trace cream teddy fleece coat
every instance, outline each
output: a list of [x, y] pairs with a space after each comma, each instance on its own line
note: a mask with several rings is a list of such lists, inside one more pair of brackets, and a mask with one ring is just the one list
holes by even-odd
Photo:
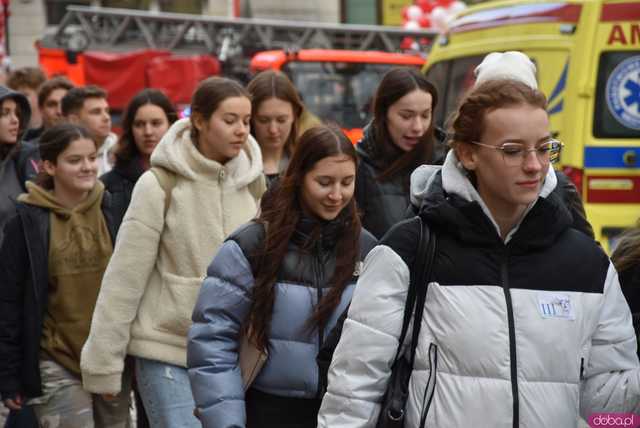
[[141, 176], [134, 189], [131, 202], [119, 231], [113, 255], [105, 273], [93, 318], [90, 333], [81, 353], [81, 366], [84, 389], [94, 393], [119, 393], [125, 354], [186, 367], [186, 336], [191, 323], [191, 314], [208, 265], [227, 235], [256, 215], [259, 198], [265, 189], [261, 152], [255, 140], [250, 136], [241, 154], [223, 165], [204, 157], [190, 141], [190, 120], [184, 119], [173, 124], [151, 156], [151, 165], [164, 168], [177, 175], [166, 217], [164, 213], [165, 193], [155, 175], [149, 171]]

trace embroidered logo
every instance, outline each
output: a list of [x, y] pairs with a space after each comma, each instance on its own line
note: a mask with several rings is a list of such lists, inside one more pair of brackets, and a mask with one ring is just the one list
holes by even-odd
[[575, 320], [575, 309], [572, 303], [570, 296], [566, 294], [549, 292], [542, 292], [538, 294], [538, 308], [540, 313], [543, 318], [563, 319], [570, 320]]

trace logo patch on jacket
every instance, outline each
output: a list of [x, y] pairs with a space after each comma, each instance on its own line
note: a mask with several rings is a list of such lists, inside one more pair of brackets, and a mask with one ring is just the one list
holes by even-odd
[[540, 292], [538, 295], [538, 308], [540, 313], [543, 318], [563, 319], [570, 320], [575, 320], [575, 309], [572, 303], [570, 296], [566, 294], [551, 292]]

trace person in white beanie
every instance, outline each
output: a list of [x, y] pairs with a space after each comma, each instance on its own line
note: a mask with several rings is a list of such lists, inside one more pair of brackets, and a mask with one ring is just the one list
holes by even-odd
[[[528, 56], [518, 51], [509, 51], [505, 52], [493, 52], [487, 55], [474, 71], [476, 77], [475, 88], [486, 81], [503, 79], [520, 81], [533, 89], [538, 89], [536, 66]], [[588, 221], [581, 196], [576, 187], [564, 173], [558, 170], [554, 170], [558, 181], [557, 190], [561, 195], [565, 204], [570, 211], [573, 219], [573, 227], [594, 238], [593, 228]]]
[[318, 418], [318, 427], [374, 427], [379, 422], [381, 405], [398, 350], [409, 351], [411, 346], [399, 347], [410, 282], [427, 260], [416, 258], [423, 222], [427, 224], [435, 241], [435, 254], [427, 282], [414, 285], [426, 292], [425, 304], [417, 312], [417, 342], [404, 412], [397, 415], [405, 427], [473, 427], [498, 428], [527, 427], [576, 427], [580, 415], [586, 419], [598, 412], [640, 412], [640, 371], [631, 314], [620, 288], [618, 274], [606, 255], [592, 238], [572, 227], [572, 216], [556, 190], [558, 181], [551, 165], [558, 160], [563, 145], [550, 135], [546, 96], [534, 86], [535, 69], [527, 58], [519, 54], [509, 53], [490, 56], [477, 68], [479, 81], [461, 102], [450, 123], [450, 150], [443, 166], [425, 186], [420, 216], [395, 225], [367, 256], [329, 372], [328, 386]]
[[474, 72], [476, 77], [474, 88], [489, 80], [506, 79], [518, 80], [533, 89], [538, 89], [536, 74], [536, 67], [529, 57], [523, 53], [518, 51], [509, 51], [504, 53], [498, 52], [489, 53], [476, 68]]

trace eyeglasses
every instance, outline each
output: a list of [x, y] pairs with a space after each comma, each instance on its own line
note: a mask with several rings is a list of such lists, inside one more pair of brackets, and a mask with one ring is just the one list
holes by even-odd
[[548, 141], [530, 149], [525, 148], [525, 144], [519, 143], [505, 143], [500, 146], [495, 146], [472, 141], [471, 143], [476, 145], [502, 151], [504, 161], [507, 166], [518, 166], [522, 165], [525, 159], [530, 152], [535, 152], [537, 158], [541, 164], [552, 164], [557, 162], [560, 158], [561, 151], [564, 144], [557, 140], [553, 139]]

